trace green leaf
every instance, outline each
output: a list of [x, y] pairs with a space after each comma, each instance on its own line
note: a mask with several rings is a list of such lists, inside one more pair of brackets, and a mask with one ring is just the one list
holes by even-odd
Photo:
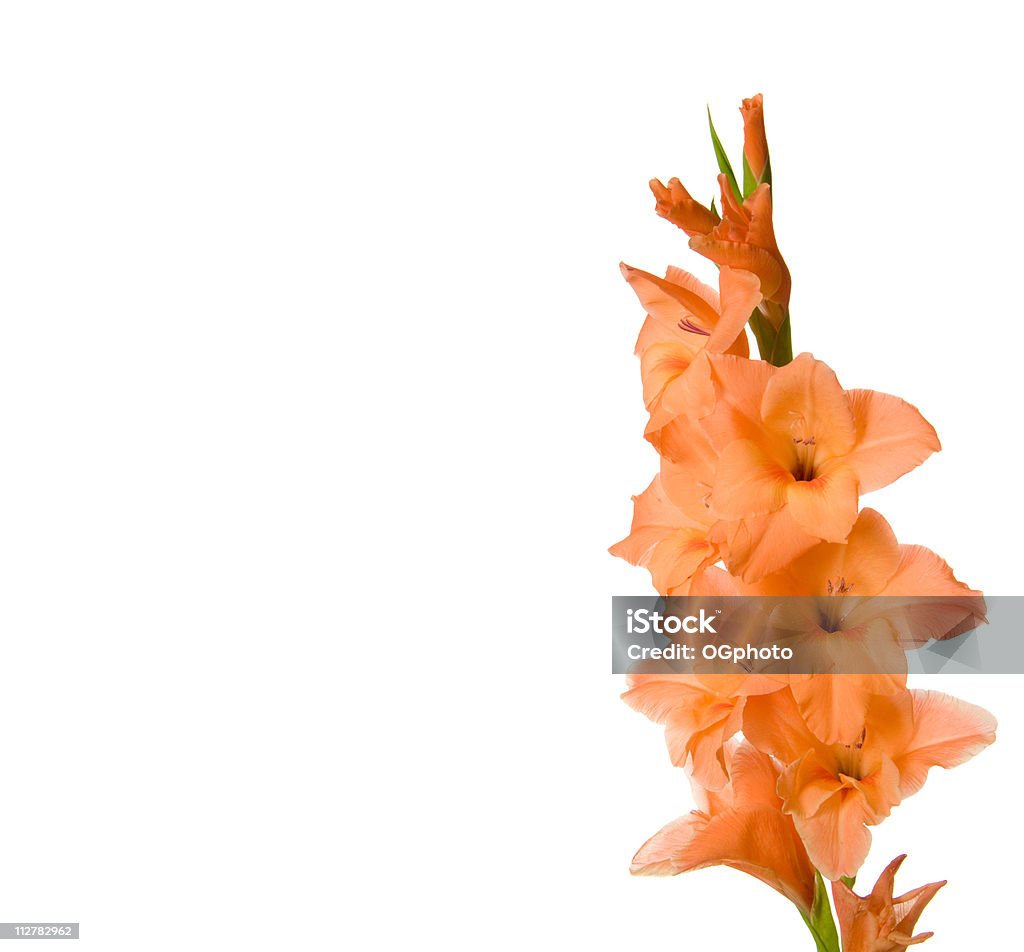
[[744, 182], [744, 198], [749, 197], [758, 186], [763, 183], [771, 184], [771, 172], [770, 157], [766, 157], [766, 163], [760, 179], [755, 178], [744, 154], [743, 162]]
[[709, 107], [708, 108], [708, 118], [710, 131], [717, 162], [721, 173], [726, 175], [733, 193], [739, 203], [743, 201], [743, 195], [738, 184], [737, 179], [714, 126]]
[[820, 873], [816, 872], [814, 899], [810, 915], [801, 914], [815, 941], [817, 952], [840, 952], [839, 938], [834, 921], [826, 887]]
[[715, 203], [715, 198], [713, 197], [710, 204], [710, 209], [714, 216], [720, 219], [720, 216], [717, 210]]
[[842, 876], [841, 880], [848, 888], [852, 890], [855, 884], [856, 880], [856, 876]]
[[744, 153], [743, 160], [743, 174], [744, 178], [743, 191], [743, 197], [746, 198], [750, 196], [756, 188], [759, 183], [754, 176]]

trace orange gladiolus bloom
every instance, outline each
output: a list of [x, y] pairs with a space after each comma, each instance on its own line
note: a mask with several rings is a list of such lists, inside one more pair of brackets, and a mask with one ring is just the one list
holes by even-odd
[[[794, 560], [781, 570], [743, 588], [743, 593], [781, 596], [834, 595], [923, 597], [928, 596], [961, 599], [964, 606], [978, 608], [977, 599], [982, 595], [956, 579], [950, 566], [931, 550], [921, 546], [900, 544], [887, 520], [874, 509], [864, 508], [858, 515], [845, 542], [821, 542]], [[940, 635], [930, 630], [920, 643]]]
[[657, 476], [643, 493], [633, 497], [634, 512], [630, 536], [608, 549], [612, 554], [649, 570], [656, 590], [663, 595], [684, 595], [688, 593], [693, 579], [718, 560], [718, 549], [707, 539], [708, 521], [692, 517], [671, 498], [664, 485], [661, 476]]
[[756, 747], [785, 763], [778, 789], [815, 866], [831, 881], [856, 874], [867, 855], [872, 838], [866, 826], [881, 823], [895, 806], [922, 787], [932, 766], [952, 767], [963, 763], [995, 740], [996, 721], [987, 711], [950, 696], [930, 691], [908, 691], [891, 697], [875, 696], [867, 713], [862, 737], [854, 744], [822, 744], [807, 727], [789, 689], [746, 700], [742, 732]]
[[945, 881], [931, 883], [894, 898], [894, 875], [906, 858], [905, 854], [893, 860], [882, 873], [868, 897], [860, 897], [842, 882], [834, 882], [832, 887], [843, 943], [843, 952], [901, 952], [909, 945], [921, 943], [933, 935], [930, 931], [913, 936], [917, 921], [927, 904], [946, 883]]
[[636, 353], [640, 356], [644, 401], [651, 415], [647, 436], [658, 447], [660, 431], [679, 415], [687, 413], [696, 381], [686, 372], [703, 353], [728, 353], [744, 357], [749, 353], [744, 325], [760, 297], [757, 280], [753, 275], [727, 268], [720, 272], [720, 292], [715, 291], [681, 269], [670, 267], [664, 279], [624, 264], [620, 269], [648, 313], [636, 344]]
[[627, 704], [653, 721], [666, 726], [665, 736], [671, 760], [677, 766], [688, 768], [693, 779], [707, 790], [718, 790], [725, 786], [730, 776], [726, 753], [727, 743], [741, 729], [744, 706], [749, 696], [780, 690], [784, 685], [777, 680], [743, 675], [695, 675], [664, 673], [635, 673], [628, 676], [629, 690], [622, 695]]
[[985, 618], [982, 594], [959, 582], [946, 562], [922, 546], [900, 545], [886, 520], [872, 508], [861, 511], [845, 543], [819, 543], [779, 572], [736, 590], [749, 595], [812, 596], [781, 605], [775, 618], [776, 638], [784, 627], [807, 648], [815, 638], [842, 668], [864, 674], [791, 674], [790, 687], [806, 724], [821, 742], [853, 743], [859, 738], [873, 694], [898, 694], [906, 685], [905, 650], [973, 628]]
[[776, 790], [778, 772], [771, 759], [745, 743], [726, 748], [731, 780], [720, 792], [711, 792], [694, 783], [694, 791], [699, 809], [669, 824], [642, 846], [632, 861], [631, 872], [640, 875], [671, 875], [716, 865], [726, 865], [758, 878], [792, 901], [806, 915], [810, 913], [815, 893], [815, 872], [791, 819], [783, 814]]
[[[622, 263], [620, 267], [622, 274], [644, 306], [649, 316], [658, 326], [659, 333], [649, 340], [643, 333], [637, 344], [641, 353], [660, 341], [673, 342], [690, 354], [689, 361], [705, 348], [710, 353], [733, 352], [745, 356], [749, 353], [743, 331], [751, 311], [759, 299], [758, 283], [752, 274], [726, 267], [720, 270], [718, 293], [684, 270], [673, 267], [668, 268], [664, 279]], [[735, 350], [731, 350], [741, 336], [744, 342]]]
[[781, 369], [760, 361], [743, 360], [727, 355], [708, 357], [715, 390], [715, 409], [700, 422], [719, 455], [710, 501], [712, 511], [724, 522], [719, 532], [728, 569], [750, 583], [777, 571], [820, 541], [845, 542], [858, 516], [858, 495], [885, 486], [941, 448], [934, 430], [914, 407], [893, 396], [866, 390], [844, 391], [830, 367], [803, 353]]

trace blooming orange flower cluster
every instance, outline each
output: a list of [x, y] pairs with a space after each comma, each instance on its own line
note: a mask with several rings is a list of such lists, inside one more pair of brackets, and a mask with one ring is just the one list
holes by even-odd
[[[807, 596], [832, 601], [857, 596], [935, 597], [965, 606], [963, 613], [910, 636], [926, 639], [973, 628], [981, 594], [958, 581], [945, 561], [925, 547], [900, 544], [880, 513], [860, 506], [860, 496], [894, 482], [941, 448], [934, 430], [917, 409], [894, 395], [843, 387], [831, 368], [807, 353], [792, 357], [789, 313], [791, 277], [775, 238], [769, 156], [760, 94], [743, 102], [744, 156], [741, 184], [711, 127], [718, 160], [721, 211], [699, 204], [677, 179], [651, 182], [658, 214], [687, 233], [690, 248], [719, 265], [717, 291], [675, 266], [662, 277], [622, 264], [622, 273], [647, 312], [637, 343], [648, 420], [645, 435], [660, 455], [660, 470], [646, 490], [635, 498], [631, 533], [610, 551], [649, 572], [661, 595]], [[797, 905], [821, 950], [840, 948], [822, 878], [832, 881], [844, 952], [881, 952], [928, 938], [910, 935], [922, 908], [942, 884], [932, 884], [893, 900], [892, 879], [902, 858], [891, 863], [868, 898], [861, 899], [849, 887], [869, 852], [872, 827], [923, 785], [931, 766], [958, 766], [995, 740], [995, 720], [985, 710], [941, 693], [908, 689], [905, 674], [740, 675], [653, 673], [630, 674], [625, 701], [664, 728], [672, 763], [687, 770], [699, 808], [665, 827], [638, 851], [631, 870], [639, 874], [673, 874], [717, 863], [758, 876]], [[875, 621], [829, 611], [839, 622], [824, 629], [833, 640], [852, 638]], [[749, 323], [762, 359], [752, 358], [745, 331]]]

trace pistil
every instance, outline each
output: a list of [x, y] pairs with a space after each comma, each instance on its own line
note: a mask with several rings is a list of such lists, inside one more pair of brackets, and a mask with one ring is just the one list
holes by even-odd
[[796, 451], [797, 463], [793, 473], [794, 477], [799, 481], [810, 481], [814, 479], [814, 468], [816, 441], [814, 436], [803, 438], [794, 436], [792, 441]]

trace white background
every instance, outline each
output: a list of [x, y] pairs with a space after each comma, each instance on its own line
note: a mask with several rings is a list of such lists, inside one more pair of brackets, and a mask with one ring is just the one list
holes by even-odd
[[[848, 13], [814, 4], [520, 4], [112, 3], [6, 4], [0, 12], [0, 645], [0, 921], [80, 920], [83, 949], [449, 949], [810, 948], [796, 911], [764, 886], [729, 869], [666, 880], [630, 879], [627, 862], [645, 837], [692, 805], [683, 773], [668, 766], [660, 731], [617, 700], [622, 681], [608, 673], [608, 597], [649, 591], [646, 575], [608, 557], [657, 461], [646, 443], [633, 342], [643, 314], [616, 270], [620, 258], [655, 272], [671, 262], [713, 276], [676, 229], [654, 216], [647, 178], [678, 175], [703, 199], [712, 197], [715, 171], [703, 111], [710, 102], [727, 147], [739, 157], [739, 99], [764, 92], [780, 243], [793, 273], [794, 345], [832, 363], [845, 385], [895, 392], [917, 404], [940, 432], [945, 452], [867, 503], [882, 509], [903, 540], [936, 548], [965, 580], [994, 594], [1020, 594], [1021, 166], [1019, 28], [1006, 5], [862, 4]], [[951, 879], [923, 918], [935, 951], [994, 946], [1017, 927], [1022, 680], [994, 675], [940, 685], [991, 708], [1001, 720], [1000, 743], [964, 768], [936, 776], [879, 829], [861, 882], [906, 850], [901, 886]], [[535, 663], [541, 641], [558, 661]]]

